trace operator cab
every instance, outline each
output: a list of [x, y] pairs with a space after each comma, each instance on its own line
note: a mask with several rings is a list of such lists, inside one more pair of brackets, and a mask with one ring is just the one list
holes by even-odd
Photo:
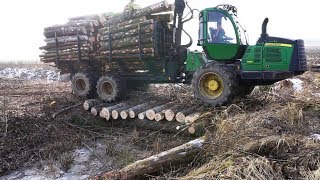
[[209, 59], [220, 61], [233, 60], [241, 59], [243, 56], [247, 47], [247, 43], [245, 39], [245, 33], [241, 32], [243, 30], [240, 24], [235, 20], [237, 16], [237, 10], [234, 6], [228, 5], [220, 5], [214, 8], [209, 8], [204, 10], [200, 12], [200, 21], [199, 36], [198, 45], [203, 47], [203, 49]]

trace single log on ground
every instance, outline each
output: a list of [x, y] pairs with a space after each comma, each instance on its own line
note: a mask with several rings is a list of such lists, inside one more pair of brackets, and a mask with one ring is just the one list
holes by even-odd
[[136, 106], [131, 108], [127, 111], [129, 115], [129, 116], [131, 119], [135, 118], [138, 114], [147, 110], [148, 109], [150, 108], [148, 107], [154, 103], [156, 102], [154, 101], [150, 101], [152, 102], [147, 102]]
[[155, 121], [157, 121], [157, 122], [162, 120], [165, 119], [165, 115], [164, 111], [162, 111], [160, 112], [155, 114]]
[[178, 105], [175, 106], [166, 110], [165, 113], [165, 118], [167, 121], [171, 121], [174, 120], [176, 113], [180, 111], [182, 108], [183, 110], [183, 105], [178, 104]]
[[203, 134], [205, 133], [205, 129], [210, 126], [210, 120], [208, 119], [204, 119], [200, 121], [195, 121], [194, 123], [190, 124], [190, 126], [188, 128], [188, 132], [193, 135], [194, 134]]
[[191, 124], [197, 120], [201, 117], [201, 113], [194, 113], [192, 114], [191, 114], [185, 117], [185, 123], [187, 124]]
[[172, 166], [181, 164], [182, 163], [186, 163], [192, 161], [204, 148], [205, 138], [203, 137], [189, 142], [182, 145], [160, 153], [152, 156], [145, 159], [140, 160], [128, 165], [124, 168], [109, 172], [103, 174], [92, 178], [95, 179], [120, 179], [118, 180], [136, 179], [143, 176], [159, 171], [164, 169], [162, 168], [172, 168]]
[[146, 116], [146, 112], [148, 111], [145, 111], [138, 114], [138, 119], [140, 120], [144, 120]]
[[123, 107], [127, 105], [127, 103], [121, 103], [108, 107], [106, 107], [102, 108], [102, 109], [99, 114], [101, 118], [103, 118], [107, 120], [108, 121], [110, 119], [112, 110]]
[[100, 104], [92, 107], [91, 110], [91, 114], [95, 115], [93, 116], [98, 116], [100, 112], [103, 108], [107, 106], [111, 106], [113, 104], [107, 103], [102, 103], [104, 104]]
[[127, 110], [135, 105], [128, 105], [123, 107], [122, 107], [112, 110], [111, 115], [112, 113], [112, 118], [116, 120], [117, 119], [118, 119], [120, 114], [121, 114], [122, 111]]
[[90, 100], [86, 100], [83, 105], [84, 109], [87, 111], [91, 109], [92, 107], [102, 103], [102, 101], [98, 99], [88, 99]]
[[181, 111], [176, 114], [176, 121], [183, 123], [185, 122], [185, 117], [191, 114], [195, 111], [195, 108], [187, 108]]
[[146, 111], [146, 117], [150, 120], [154, 120], [155, 118], [156, 113], [161, 112], [161, 111], [167, 109], [170, 105], [171, 107], [173, 102], [169, 102], [171, 103], [167, 103], [160, 106], [155, 107]]

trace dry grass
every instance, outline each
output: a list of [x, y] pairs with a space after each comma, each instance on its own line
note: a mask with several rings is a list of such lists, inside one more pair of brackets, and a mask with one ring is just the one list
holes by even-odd
[[[209, 148], [201, 155], [206, 158], [205, 163], [198, 161], [201, 165], [194, 163], [194, 167], [189, 167], [182, 179], [259, 179], [263, 180], [268, 179], [319, 179], [320, 155], [320, 144], [318, 140], [315, 141], [309, 136], [314, 133], [320, 134], [320, 103], [319, 99], [320, 81], [320, 74], [315, 72], [310, 71], [296, 78], [303, 80], [303, 89], [300, 91], [294, 91], [289, 81], [282, 81], [276, 85], [259, 87], [255, 89], [248, 99], [244, 98], [235, 101], [230, 106], [222, 108], [218, 114], [210, 117], [214, 123], [214, 130], [207, 133], [209, 140]], [[310, 64], [318, 64], [320, 55], [315, 55]]]

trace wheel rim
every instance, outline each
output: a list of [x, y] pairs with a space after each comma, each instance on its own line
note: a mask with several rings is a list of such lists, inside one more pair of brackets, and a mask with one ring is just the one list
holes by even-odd
[[206, 73], [201, 76], [199, 86], [201, 94], [206, 97], [210, 99], [214, 99], [219, 97], [223, 92], [224, 88], [223, 85], [223, 81], [221, 77], [217, 74], [215, 73], [210, 72]]
[[77, 90], [82, 92], [86, 90], [86, 83], [84, 79], [78, 79], [75, 81], [75, 85], [77, 89]]
[[104, 94], [106, 96], [111, 96], [113, 94], [114, 90], [113, 85], [109, 82], [104, 82], [103, 84], [102, 82], [101, 89], [102, 94]]

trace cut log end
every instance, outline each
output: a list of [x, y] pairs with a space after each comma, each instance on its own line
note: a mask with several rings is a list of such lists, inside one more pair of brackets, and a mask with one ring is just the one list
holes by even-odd
[[172, 121], [174, 119], [175, 115], [174, 111], [170, 109], [166, 111], [165, 114], [165, 119], [168, 121]]
[[98, 112], [96, 108], [91, 108], [91, 114], [94, 114], [92, 115], [97, 116], [98, 114]]
[[147, 119], [152, 120], [154, 120], [156, 115], [156, 112], [152, 109], [150, 109], [146, 111], [146, 115]]
[[121, 111], [120, 113], [120, 117], [125, 120], [126, 119], [128, 118], [128, 113], [125, 111]]
[[108, 109], [107, 108], [103, 108], [100, 112], [100, 114], [99, 114], [101, 118], [106, 118], [110, 117], [110, 113]]
[[192, 125], [188, 128], [188, 132], [191, 134], [195, 134], [196, 130], [194, 125]]
[[155, 119], [156, 121], [160, 121], [164, 119], [165, 118], [163, 114], [162, 113], [158, 113], [156, 114], [155, 115]]
[[88, 102], [84, 102], [83, 106], [86, 111], [88, 111], [90, 108], [90, 106]]
[[185, 121], [185, 115], [183, 113], [179, 112], [178, 112], [176, 116], [176, 121], [181, 122], [179, 123], [184, 123]]
[[113, 110], [111, 114], [112, 118], [115, 119], [115, 120], [119, 118], [119, 114], [118, 111], [114, 110]]
[[189, 114], [186, 118], [185, 116], [185, 122], [186, 124], [190, 124], [194, 122], [200, 118], [201, 114], [202, 113], [195, 113], [190, 115]]
[[129, 117], [132, 119], [136, 117], [136, 115], [134, 111], [130, 110], [129, 113]]
[[142, 120], [145, 119], [145, 113], [139, 113], [138, 115], [138, 119]]

